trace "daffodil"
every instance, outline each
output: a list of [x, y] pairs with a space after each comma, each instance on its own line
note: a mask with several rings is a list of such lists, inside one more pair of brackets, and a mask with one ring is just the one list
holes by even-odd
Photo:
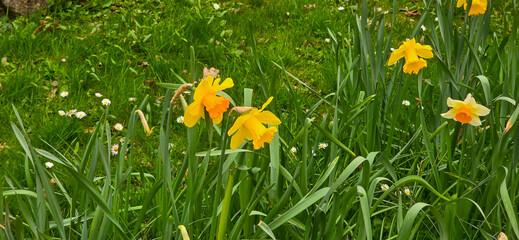
[[[472, 0], [472, 4], [470, 8], [469, 15], [468, 13], [469, 16], [476, 15], [484, 14], [486, 12], [487, 6], [487, 0]], [[457, 5], [457, 7], [461, 7], [463, 4], [463, 6], [466, 11], [468, 3], [467, 0], [458, 0]]]
[[422, 45], [416, 42], [414, 38], [405, 42], [397, 49], [391, 53], [388, 63], [388, 65], [392, 65], [402, 58], [405, 58], [405, 63], [403, 67], [403, 72], [410, 74], [418, 74], [421, 68], [427, 67], [427, 62], [423, 58], [429, 59], [433, 57], [432, 48], [428, 45]]
[[447, 100], [447, 105], [452, 108], [447, 112], [440, 115], [443, 117], [449, 119], [454, 119], [459, 122], [468, 123], [474, 126], [478, 126], [482, 124], [479, 116], [485, 116], [489, 114], [490, 110], [484, 106], [476, 103], [475, 99], [469, 93], [464, 101], [454, 100], [449, 97]]
[[264, 147], [264, 143], [270, 143], [278, 129], [274, 126], [266, 128], [263, 124], [276, 125], [282, 124], [281, 123], [280, 119], [275, 116], [272, 112], [264, 110], [272, 100], [274, 97], [270, 97], [263, 105], [261, 109], [252, 108], [240, 117], [238, 117], [233, 126], [229, 129], [228, 134], [230, 137], [232, 134], [230, 149], [237, 149], [244, 140], [245, 139], [253, 141], [253, 145], [256, 150]]
[[193, 101], [186, 109], [184, 115], [184, 124], [188, 127], [193, 127], [198, 122], [200, 118], [205, 118], [205, 111], [207, 111], [214, 124], [219, 124], [223, 117], [223, 113], [228, 110], [230, 100], [226, 98], [221, 94], [218, 96], [218, 92], [234, 86], [233, 79], [228, 78], [220, 84], [220, 78], [213, 79], [215, 78], [210, 75], [205, 78], [198, 86], [195, 91]]

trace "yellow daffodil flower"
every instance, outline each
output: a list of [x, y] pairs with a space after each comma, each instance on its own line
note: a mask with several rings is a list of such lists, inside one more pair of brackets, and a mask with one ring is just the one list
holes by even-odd
[[272, 112], [264, 110], [272, 100], [274, 97], [270, 97], [263, 105], [261, 109], [253, 108], [238, 118], [228, 132], [229, 136], [233, 135], [231, 139], [231, 144], [230, 146], [232, 150], [237, 149], [244, 140], [245, 139], [253, 141], [253, 145], [256, 150], [264, 147], [264, 142], [270, 143], [272, 140], [277, 129], [276, 127], [265, 127], [264, 124], [275, 125], [281, 124], [280, 119], [275, 116]]
[[427, 62], [423, 58], [429, 59], [433, 57], [432, 48], [428, 45], [422, 45], [416, 42], [414, 38], [405, 42], [397, 49], [393, 51], [388, 61], [388, 65], [392, 65], [402, 58], [405, 58], [405, 63], [403, 67], [403, 72], [410, 74], [418, 74], [419, 70], [427, 66]]
[[[468, 13], [469, 16], [476, 15], [484, 14], [486, 12], [487, 6], [487, 0], [472, 0], [472, 4], [470, 8], [469, 15]], [[458, 0], [457, 5], [458, 8], [462, 6], [462, 4], [464, 8], [466, 11], [468, 3], [467, 0]]]
[[490, 110], [484, 106], [476, 103], [475, 99], [469, 93], [464, 101], [454, 100], [449, 97], [447, 100], [447, 105], [452, 108], [447, 112], [440, 115], [443, 117], [449, 119], [454, 119], [457, 121], [464, 123], [468, 123], [474, 126], [478, 126], [482, 124], [479, 116], [485, 116], [489, 114]]
[[218, 96], [217, 93], [223, 90], [234, 86], [233, 79], [228, 78], [220, 85], [220, 78], [214, 79], [214, 77], [210, 75], [201, 82], [196, 89], [194, 95], [194, 100], [186, 109], [184, 115], [184, 124], [188, 127], [193, 127], [198, 122], [200, 118], [205, 118], [205, 114], [204, 110], [207, 111], [214, 124], [219, 124], [223, 118], [222, 114], [228, 109], [230, 100], [226, 98], [222, 95]]

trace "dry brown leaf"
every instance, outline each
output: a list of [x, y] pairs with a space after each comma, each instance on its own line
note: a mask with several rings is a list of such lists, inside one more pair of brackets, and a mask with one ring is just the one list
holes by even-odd
[[421, 15], [419, 11], [418, 13], [418, 10], [411, 10], [413, 11], [408, 11], [404, 12], [404, 15], [409, 16], [407, 17], [412, 16], [419, 16]]

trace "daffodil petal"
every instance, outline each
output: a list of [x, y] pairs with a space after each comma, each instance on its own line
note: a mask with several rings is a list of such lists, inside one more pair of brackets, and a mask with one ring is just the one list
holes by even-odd
[[428, 58], [433, 58], [432, 46], [426, 45], [416, 44], [416, 51], [417, 55], [423, 58], [430, 59]]
[[464, 102], [459, 100], [454, 100], [449, 97], [448, 96], [447, 102], [447, 106], [453, 108], [459, 107], [460, 105], [464, 105]]
[[468, 94], [467, 95], [465, 99], [464, 98], [464, 103], [469, 104], [467, 103], [473, 102], [475, 105], [475, 98], [474, 100], [471, 94], [472, 93], [470, 93]]
[[231, 142], [230, 144], [231, 150], [234, 150], [238, 148], [243, 142], [245, 138], [246, 132], [247, 130], [244, 128], [240, 128], [231, 138]]
[[488, 109], [488, 108], [484, 106], [479, 104], [475, 104], [475, 106], [474, 106], [476, 111], [474, 112], [479, 116], [485, 116], [489, 114], [490, 113], [490, 109]]
[[237, 118], [233, 125], [228, 131], [228, 135], [230, 136], [235, 133], [238, 129], [242, 127], [242, 126], [246, 119], [247, 121], [247, 116], [241, 116]]
[[223, 118], [223, 114], [220, 115], [220, 116], [214, 119], [212, 119], [214, 125], [215, 124], [220, 124]]
[[198, 122], [200, 118], [204, 116], [204, 108], [202, 104], [202, 101], [199, 100], [194, 102], [187, 107], [185, 112], [184, 115], [184, 124], [188, 127], [192, 127]]
[[473, 114], [472, 119], [469, 123], [470, 124], [473, 126], [477, 126], [481, 125], [481, 121], [479, 117], [476, 115], [474, 115]]
[[466, 0], [458, 0], [457, 5], [458, 8], [465, 4], [466, 4]]
[[269, 96], [269, 99], [263, 104], [261, 109], [259, 110], [262, 111], [270, 104], [273, 99], [272, 95], [270, 98]]
[[230, 78], [228, 78], [224, 80], [224, 82], [218, 86], [216, 90], [219, 91], [230, 88], [234, 86], [233, 80]]
[[405, 49], [401, 47], [398, 49], [397, 49], [391, 53], [390, 57], [388, 61], [388, 65], [390, 66], [392, 65], [405, 56]]
[[452, 119], [454, 118], [456, 114], [455, 115], [455, 110], [454, 112], [452, 108], [451, 110], [450, 110], [445, 113], [441, 114], [442, 117], [448, 119]]
[[269, 111], [264, 111], [262, 112], [257, 114], [256, 117], [260, 122], [265, 123], [271, 125], [280, 125], [281, 123], [280, 119], [271, 112]]
[[206, 94], [209, 90], [212, 84], [214, 78], [212, 78], [214, 77], [210, 75], [200, 82], [197, 87], [194, 94], [194, 99], [195, 101], [200, 99], [204, 96], [206, 95]]

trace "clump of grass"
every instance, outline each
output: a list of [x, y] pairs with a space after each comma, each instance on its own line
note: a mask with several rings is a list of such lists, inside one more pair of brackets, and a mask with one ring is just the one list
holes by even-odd
[[[292, 6], [269, 2], [226, 3], [215, 9], [210, 2], [186, 2], [147, 7], [135, 3], [75, 5], [52, 16], [62, 22], [61, 29], [33, 35], [30, 30], [36, 27], [32, 19], [20, 18], [12, 22], [14, 30], [0, 44], [0, 49], [5, 49], [17, 39], [27, 38], [8, 50], [8, 64], [4, 63], [1, 74], [8, 76], [1, 94], [13, 104], [2, 108], [2, 122], [10, 122], [13, 139], [9, 149], [10, 165], [2, 165], [0, 189], [1, 236], [8, 239], [57, 237], [62, 239], [95, 238], [133, 239], [137, 238], [278, 239], [437, 239], [494, 238], [505, 235], [512, 239], [519, 238], [519, 225], [517, 221], [517, 171], [516, 122], [519, 111], [517, 107], [517, 5], [510, 3], [495, 3], [489, 0], [485, 14], [469, 16], [470, 9], [456, 8], [456, 2], [426, 1], [414, 4], [395, 0], [391, 4], [371, 5], [365, 0], [357, 4], [324, 5], [310, 9], [305, 1], [295, 1]], [[201, 89], [202, 68], [217, 67], [221, 78], [233, 78], [235, 86], [217, 94], [230, 100], [228, 109], [240, 106], [235, 112], [225, 111], [220, 125], [208, 109], [197, 124], [187, 128], [180, 118], [197, 97], [195, 88]], [[272, 96], [274, 100], [267, 107], [282, 122], [262, 149], [255, 141], [243, 141], [236, 150], [231, 150], [228, 131], [240, 115], [250, 113], [252, 106], [260, 106]], [[403, 42], [411, 38], [431, 48], [434, 57], [427, 60], [427, 66], [409, 75], [402, 70], [409, 57], [388, 67], [388, 59]], [[448, 111], [448, 98], [463, 100], [468, 94], [491, 111], [478, 127], [466, 124], [466, 118], [443, 119], [441, 114]], [[82, 119], [57, 115], [57, 109], [80, 109], [87, 113]], [[80, 12], [93, 22], [88, 28], [73, 25], [72, 14]], [[38, 61], [32, 55], [36, 44], [51, 54]], [[44, 114], [35, 114], [29, 110], [35, 102], [45, 108]], [[186, 17], [167, 22], [160, 20], [174, 13]], [[247, 18], [261, 16], [264, 22], [252, 21], [239, 27]], [[68, 90], [67, 98], [48, 95]], [[101, 98], [110, 99], [111, 104], [102, 104]], [[92, 9], [102, 10], [95, 14], [86, 14]], [[29, 92], [31, 97], [16, 98]]]

